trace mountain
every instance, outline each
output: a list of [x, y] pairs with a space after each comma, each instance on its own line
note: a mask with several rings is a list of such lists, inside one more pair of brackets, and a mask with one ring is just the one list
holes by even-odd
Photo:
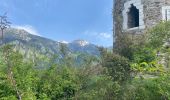
[[32, 56], [38, 54], [45, 54], [43, 55], [55, 54], [59, 53], [59, 44], [61, 44], [57, 42], [49, 39], [38, 36], [33, 35], [29, 33], [24, 30], [14, 29], [10, 29], [6, 31], [4, 36], [3, 43], [4, 44], [11, 44], [15, 45], [15, 49], [19, 50], [22, 54], [28, 57], [28, 56]]
[[100, 53], [96, 45], [92, 44], [91, 44], [88, 42], [84, 40], [76, 40], [68, 44], [68, 46], [72, 52], [81, 52], [93, 55], [99, 55]]
[[36, 58], [49, 58], [53, 56], [54, 55], [58, 55], [59, 59], [63, 57], [62, 52], [62, 46], [64, 46], [67, 48], [66, 51], [67, 55], [74, 57], [75, 61], [76, 61], [80, 62], [83, 58], [82, 55], [88, 55], [98, 57], [100, 56], [100, 53], [96, 45], [90, 43], [84, 40], [76, 40], [70, 43], [69, 43], [65, 41], [56, 41], [52, 40], [39, 36], [33, 35], [24, 30], [11, 28], [12, 29], [9, 29], [5, 32], [3, 42], [1, 42], [1, 46], [5, 44], [13, 44], [15, 49], [20, 51], [19, 52], [24, 56], [25, 59], [31, 59], [34, 61], [38, 59]]

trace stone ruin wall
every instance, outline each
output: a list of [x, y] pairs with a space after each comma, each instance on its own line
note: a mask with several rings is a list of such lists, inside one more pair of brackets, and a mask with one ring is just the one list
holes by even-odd
[[[113, 35], [115, 39], [116, 40], [119, 36], [119, 34], [126, 33], [139, 34], [143, 33], [147, 30], [155, 25], [161, 21], [163, 16], [162, 15], [162, 7], [165, 6], [170, 6], [170, 0], [115, 0], [114, 3], [113, 18], [114, 18], [113, 22], [114, 20], [113, 26], [114, 24], [114, 35]], [[128, 6], [127, 8], [125, 4], [128, 2], [132, 2], [137, 4], [136, 5], [138, 9], [143, 9], [138, 11], [143, 14], [140, 14], [140, 19], [139, 17], [140, 21], [138, 22], [142, 23], [140, 29], [140, 25], [138, 28], [134, 29], [129, 29], [123, 28], [126, 26], [124, 25], [123, 24], [126, 19], [126, 18], [123, 17], [123, 14], [125, 14], [124, 10], [127, 10]], [[139, 1], [141, 1], [141, 5], [138, 4]], [[141, 19], [143, 19], [143, 22], [141, 22]], [[125, 7], [126, 9], [123, 8]], [[144, 8], [141, 8], [142, 7]], [[140, 12], [141, 11], [143, 12]]]
[[163, 6], [167, 6], [170, 5], [170, 0], [142, 0], [144, 5], [144, 20], [146, 27], [146, 29], [148, 29], [152, 27], [158, 23], [162, 20], [162, 8]]

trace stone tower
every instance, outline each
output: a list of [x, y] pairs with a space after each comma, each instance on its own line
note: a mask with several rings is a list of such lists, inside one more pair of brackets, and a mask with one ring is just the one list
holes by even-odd
[[114, 9], [113, 13], [114, 17], [114, 36], [115, 40], [118, 38], [119, 34], [125, 33], [140, 34], [144, 33], [146, 30], [152, 27], [158, 23], [162, 20], [170, 20], [170, 0], [114, 0]]

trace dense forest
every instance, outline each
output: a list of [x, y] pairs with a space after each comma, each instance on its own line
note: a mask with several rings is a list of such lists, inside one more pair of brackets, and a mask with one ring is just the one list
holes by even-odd
[[15, 50], [13, 45], [9, 44], [1, 45], [0, 52], [0, 100], [170, 100], [170, 75], [169, 71], [170, 57], [170, 45], [169, 41], [170, 35], [170, 22], [161, 22], [156, 26], [148, 31], [144, 34], [140, 35], [123, 34], [117, 39], [117, 44], [112, 52], [103, 47], [99, 47], [100, 53], [101, 55], [99, 60], [93, 57], [87, 55], [85, 61], [81, 66], [75, 65], [71, 58], [67, 56], [65, 52], [67, 48], [67, 46], [61, 50], [64, 56], [59, 64], [56, 60], [57, 54], [50, 58], [43, 59], [37, 59], [46, 62], [50, 62], [45, 69], [36, 68], [37, 64], [35, 60], [33, 63], [32, 59], [25, 59], [23, 55], [19, 51]]

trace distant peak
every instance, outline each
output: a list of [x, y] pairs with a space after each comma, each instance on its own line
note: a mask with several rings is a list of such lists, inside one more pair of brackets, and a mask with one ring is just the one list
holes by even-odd
[[72, 42], [78, 44], [81, 46], [85, 46], [91, 44], [87, 41], [83, 40], [76, 40]]

